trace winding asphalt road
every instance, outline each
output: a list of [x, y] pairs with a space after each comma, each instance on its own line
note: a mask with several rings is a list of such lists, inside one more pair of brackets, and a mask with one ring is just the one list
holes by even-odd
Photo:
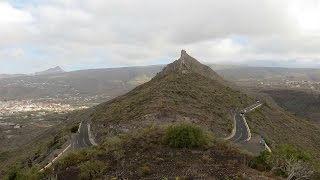
[[93, 145], [90, 140], [89, 132], [90, 128], [89, 129], [90, 125], [86, 122], [84, 121], [80, 123], [77, 134], [76, 134], [72, 140], [70, 145], [69, 145], [59, 154], [52, 160], [41, 169], [40, 168], [40, 172], [44, 171], [47, 168], [51, 167], [56, 160], [66, 152], [71, 149], [71, 151], [76, 151], [81, 149], [82, 148], [88, 147]]
[[245, 116], [245, 113], [249, 112], [261, 106], [263, 104], [259, 102], [256, 103], [250, 106], [235, 114], [234, 118], [235, 122], [235, 134], [229, 139], [232, 141], [236, 143], [242, 142], [249, 141], [251, 137], [251, 133], [244, 116]]
[[[248, 125], [245, 119], [245, 114], [261, 106], [262, 104], [263, 103], [257, 102], [256, 103], [238, 112], [234, 115], [235, 127], [235, 133], [228, 139], [236, 143], [243, 143], [249, 141], [251, 137], [251, 133]], [[78, 133], [74, 137], [71, 143], [71, 149], [72, 151], [76, 151], [82, 148], [88, 147], [93, 145], [90, 140], [89, 130], [89, 126], [90, 126], [86, 121], [82, 121], [79, 126]]]
[[[256, 103], [246, 108], [239, 112], [234, 115], [235, 127], [235, 131], [233, 135], [232, 136], [228, 138], [226, 138], [236, 143], [243, 144], [248, 147], [248, 145], [247, 141], [249, 141], [251, 137], [251, 135], [249, 127], [246, 122], [245, 117], [244, 118], [245, 113], [249, 112], [261, 106], [263, 104], [259, 102]], [[79, 126], [77, 134], [76, 134], [72, 140], [70, 145], [65, 148], [62, 152], [43, 168], [39, 171], [41, 172], [45, 169], [49, 167], [65, 152], [70, 149], [72, 150], [70, 151], [77, 151], [83, 148], [91, 146], [95, 144], [96, 144], [93, 140], [91, 144], [90, 137], [90, 126], [87, 121], [82, 121]], [[268, 151], [271, 152], [270, 148], [265, 144]]]
[[73, 139], [71, 145], [71, 149], [72, 151], [76, 151], [82, 148], [88, 147], [93, 145], [90, 141], [89, 137], [88, 124], [88, 123], [84, 121], [85, 122], [81, 122], [79, 126], [78, 132], [74, 138]]

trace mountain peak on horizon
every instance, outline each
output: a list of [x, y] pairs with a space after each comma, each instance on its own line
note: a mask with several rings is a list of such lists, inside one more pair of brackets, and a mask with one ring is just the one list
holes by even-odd
[[205, 65], [201, 63], [196, 59], [189, 55], [185, 50], [181, 50], [181, 53], [180, 58], [169, 64], [159, 73], [158, 72], [158, 76], [161, 76], [166, 75], [173, 72], [184, 74], [189, 73], [197, 73], [202, 75], [211, 79], [218, 80], [223, 80], [219, 75], [208, 66]]
[[42, 75], [57, 74], [67, 72], [63, 70], [60, 66], [55, 66], [57, 67], [50, 68], [46, 70], [34, 73], [36, 74], [34, 75]]

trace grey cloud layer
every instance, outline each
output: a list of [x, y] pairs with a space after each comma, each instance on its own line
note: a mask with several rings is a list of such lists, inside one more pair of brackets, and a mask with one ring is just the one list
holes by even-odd
[[284, 1], [272, 0], [261, 1], [251, 0], [201, 0], [197, 1], [185, 0], [164, 0], [160, 1], [140, 0], [51, 0], [44, 1], [31, 0], [20, 8], [13, 8], [16, 6], [5, 1], [0, 1], [0, 15], [5, 20], [0, 20], [0, 63], [9, 63], [13, 59], [36, 64], [40, 61], [47, 61], [41, 66], [34, 67], [31, 71], [40, 69], [52, 64], [63, 65], [94, 63], [113, 65], [143, 65], [155, 63], [160, 59], [177, 57], [177, 51], [183, 47], [196, 56], [208, 62], [231, 62], [258, 59], [294, 59], [295, 61], [319, 58], [320, 32], [310, 34], [301, 32], [301, 28], [297, 19], [290, 11], [293, 3], [303, 3], [303, 1], [288, 0]]

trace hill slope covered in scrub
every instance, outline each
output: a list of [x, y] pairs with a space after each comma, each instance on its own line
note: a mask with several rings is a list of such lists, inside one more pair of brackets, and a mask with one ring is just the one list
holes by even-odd
[[195, 123], [212, 132], [218, 136], [226, 136], [231, 132], [232, 126], [232, 112], [239, 108], [243, 108], [252, 104], [254, 100], [238, 90], [234, 90], [224, 84], [228, 83], [207, 66], [203, 65], [183, 51], [180, 59], [167, 66], [150, 81], [136, 88], [124, 95], [95, 107], [95, 112], [92, 117], [93, 129], [99, 139], [106, 135], [111, 136], [152, 125], [156, 125], [174, 122], [190, 122]]

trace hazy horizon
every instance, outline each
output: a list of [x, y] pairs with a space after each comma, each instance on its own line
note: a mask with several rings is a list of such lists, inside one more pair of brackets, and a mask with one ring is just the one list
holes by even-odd
[[[277, 63], [273, 64], [274, 63], [268, 63], [271, 65], [265, 64], [234, 64], [210, 63], [205, 63], [203, 64], [209, 65], [226, 66], [245, 67], [268, 68], [279, 68], [298, 69], [305, 69], [303, 68], [310, 69], [320, 69], [320, 66], [313, 67], [306, 65], [295, 65], [293, 64], [292, 66], [288, 65], [287, 66], [285, 65], [281, 66], [281, 63], [279, 66]], [[148, 65], [143, 65], [139, 66], [139, 65], [126, 66], [122, 66], [102, 67], [91, 67], [89, 66], [81, 68], [76, 69], [67, 69], [63, 67], [58, 65], [58, 66], [51, 67], [37, 71], [33, 72], [9, 73], [1, 73], [0, 71], [0, 75], [3, 74], [12, 75], [17, 74], [21, 74], [30, 75], [34, 74], [38, 72], [44, 71], [52, 68], [59, 67], [63, 70], [67, 72], [77, 71], [86, 70], [90, 70], [107, 69], [126, 68], [142, 67], [155, 66], [164, 66], [168, 64], [150, 64]], [[172, 62], [167, 62], [170, 63]]]

